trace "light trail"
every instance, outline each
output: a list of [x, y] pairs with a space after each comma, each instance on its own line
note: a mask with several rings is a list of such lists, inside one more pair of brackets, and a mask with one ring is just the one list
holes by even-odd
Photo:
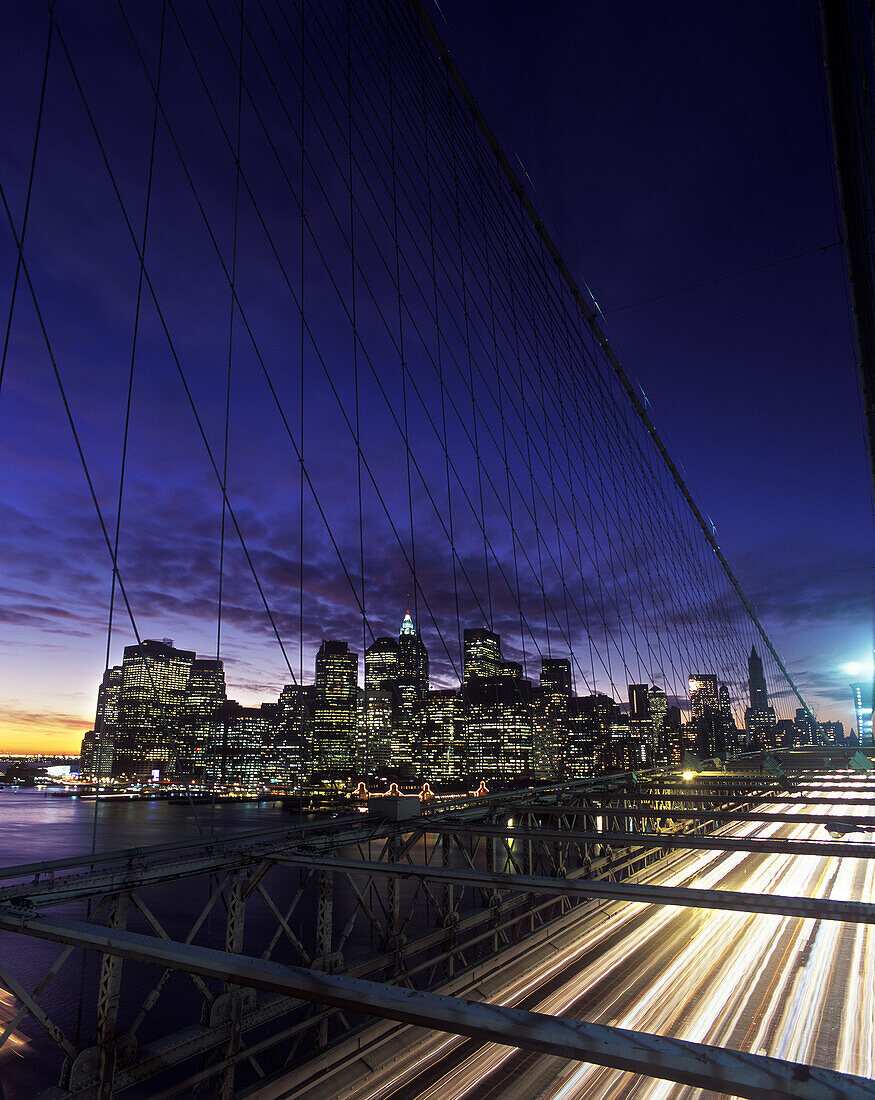
[[[17, 1002], [10, 993], [0, 987], [0, 1037], [5, 1033], [9, 1024], [14, 1018], [18, 1007]], [[15, 1030], [9, 1035], [0, 1051], [0, 1060], [12, 1053], [21, 1057], [25, 1056], [29, 1043], [27, 1036], [19, 1030]]]
[[[531, 969], [506, 987], [498, 1002], [622, 1027], [776, 1056], [871, 1077], [875, 1067], [875, 946], [869, 927], [806, 919], [705, 910], [678, 910], [629, 902], [580, 943]], [[466, 1039], [437, 1035], [404, 1054], [361, 1087], [343, 1094], [346, 1100], [462, 1100], [501, 1096], [543, 1100], [583, 1100], [587, 1098], [658, 1100], [700, 1097], [702, 1090], [592, 1065], [562, 1061], [496, 1045], [483, 1045], [454, 1064]], [[696, 851], [642, 873], [652, 884], [867, 901], [875, 899], [875, 864], [852, 857], [853, 840], [846, 860], [813, 856]], [[729, 836], [819, 838], [820, 825], [737, 822], [718, 831]], [[831, 812], [845, 819], [859, 814], [860, 808], [837, 803]], [[830, 998], [841, 1003], [838, 1028], [824, 1021], [832, 1012]], [[537, 1000], [537, 990], [559, 979], [562, 985]], [[801, 801], [787, 800], [787, 813], [804, 809]], [[429, 1083], [417, 1084], [424, 1071], [429, 1069]], [[435, 1080], [445, 1060], [447, 1069]], [[601, 945], [603, 950], [583, 963]]]

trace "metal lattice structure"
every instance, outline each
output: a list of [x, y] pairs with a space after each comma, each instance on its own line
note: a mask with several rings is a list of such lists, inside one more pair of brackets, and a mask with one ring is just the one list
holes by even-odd
[[[64, 1055], [59, 1096], [181, 1095], [206, 1086], [217, 1095], [296, 1095], [293, 1087], [343, 1091], [343, 1068], [390, 1043], [417, 1044], [426, 1027], [748, 1096], [870, 1096], [872, 1083], [837, 1072], [793, 1065], [773, 1058], [547, 1016], [501, 1002], [499, 991], [549, 943], [584, 941], [593, 924], [628, 903], [868, 924], [875, 920], [873, 902], [653, 885], [652, 870], [682, 850], [805, 857], [873, 859], [875, 845], [858, 842], [775, 838], [764, 824], [837, 823], [836, 805], [861, 829], [872, 823], [870, 788], [813, 751], [784, 763], [795, 791], [781, 790], [755, 760], [690, 782], [662, 773], [631, 774], [458, 801], [401, 822], [358, 814], [205, 843], [168, 845], [5, 869], [0, 890], [0, 929], [64, 945], [30, 993], [16, 977], [7, 952], [0, 979], [21, 1004], [3, 1039], [29, 1014]], [[79, 951], [100, 962], [86, 967], [92, 1041], [77, 1046], [48, 1007], [62, 967], [74, 974]], [[729, 836], [720, 828], [752, 820], [765, 835]], [[832, 807], [833, 813], [796, 814], [790, 801]], [[169, 1034], [155, 1027], [169, 1002], [175, 1027]], [[144, 984], [137, 962], [159, 967]]]

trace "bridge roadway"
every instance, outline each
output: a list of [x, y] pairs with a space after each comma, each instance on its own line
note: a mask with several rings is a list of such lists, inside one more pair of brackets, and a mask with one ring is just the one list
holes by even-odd
[[[536, 960], [520, 963], [490, 1000], [527, 1009], [789, 1059], [868, 1077], [875, 1077], [875, 940], [867, 925], [784, 917], [611, 903], [584, 926], [554, 940], [554, 950]], [[406, 1049], [391, 1048], [389, 1065], [379, 1066], [380, 1046], [315, 1082], [298, 1077], [298, 1084], [253, 1090], [252, 1100], [331, 1100], [482, 1100], [517, 1097], [527, 1100], [581, 1100], [585, 1097], [649, 1100], [717, 1095], [670, 1082], [638, 1077], [612, 1069], [442, 1034], [418, 1032]], [[870, 859], [714, 850], [676, 853], [634, 878], [654, 884], [862, 901], [875, 899], [875, 866]], [[719, 830], [719, 836], [820, 841], [825, 827], [809, 823], [737, 821]], [[841, 807], [842, 817], [863, 816], [864, 811]]]
[[[186, 1096], [203, 1084], [225, 1100], [477, 1096], [678, 1095], [688, 1085], [767, 1100], [845, 1100], [875, 1096], [870, 1060], [874, 1030], [869, 925], [874, 924], [872, 810], [867, 784], [829, 772], [793, 794], [778, 795], [772, 781], [728, 773], [701, 776], [674, 795], [677, 779], [654, 772], [619, 774], [459, 801], [412, 820], [389, 821], [381, 811], [198, 843], [173, 844], [7, 868], [0, 876], [0, 929], [64, 945], [31, 994], [16, 977], [13, 957], [0, 961], [0, 981], [21, 1005], [9, 1027], [28, 1014], [65, 1055], [60, 1096]], [[42, 992], [75, 951], [97, 955], [93, 1037], [83, 1045]], [[840, 842], [828, 837], [852, 817], [863, 827]], [[617, 1070], [682, 1083], [625, 1083]], [[132, 963], [161, 967], [162, 977], [145, 981]], [[87, 900], [94, 908], [89, 920], [77, 920]], [[831, 800], [814, 792], [838, 787]]]

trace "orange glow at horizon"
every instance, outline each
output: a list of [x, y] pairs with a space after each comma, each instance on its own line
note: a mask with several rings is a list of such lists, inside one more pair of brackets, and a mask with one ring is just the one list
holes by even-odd
[[46, 711], [41, 713], [30, 713], [10, 708], [1, 708], [0, 713], [0, 752], [14, 755], [44, 753], [73, 755], [80, 752], [82, 739], [91, 726], [89, 717], [66, 713]]

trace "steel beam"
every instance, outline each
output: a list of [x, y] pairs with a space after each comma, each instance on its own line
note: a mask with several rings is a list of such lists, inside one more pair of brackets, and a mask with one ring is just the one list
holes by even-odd
[[[690, 788], [684, 786], [683, 793], [654, 793], [631, 792], [616, 796], [635, 804], [645, 803], [652, 801], [669, 800], [675, 802], [700, 802], [709, 800], [722, 803], [735, 802], [753, 802], [759, 804], [783, 804], [843, 806], [875, 806], [875, 797], [828, 798], [819, 796], [810, 796], [796, 792], [788, 792], [784, 794], [763, 794], [756, 791], [748, 792], [741, 796], [730, 796], [727, 792], [715, 791], [696, 793], [689, 793]], [[586, 807], [589, 812], [601, 812], [597, 803]]]
[[298, 856], [289, 854], [281, 862], [294, 866], [318, 866], [333, 867], [346, 872], [445, 882], [487, 890], [499, 889], [565, 896], [735, 911], [748, 913], [846, 921], [852, 923], [875, 923], [875, 903], [854, 902], [757, 894], [724, 890], [710, 890], [597, 880], [541, 877], [463, 869], [452, 869], [403, 863], [394, 864], [329, 857]]
[[[540, 817], [571, 816], [589, 816], [672, 819], [677, 820], [735, 822], [742, 821], [768, 823], [833, 825], [845, 819], [834, 815], [773, 813], [750, 811], [721, 810], [659, 809], [620, 808], [616, 807], [567, 809], [561, 810], [555, 807], [532, 807], [527, 813]], [[875, 816], [847, 818], [862, 826], [875, 827]]]
[[[627, 847], [697, 849], [773, 854], [804, 855], [844, 858], [875, 858], [875, 844], [867, 843], [799, 840], [783, 838], [767, 838], [757, 839], [744, 837], [700, 836], [689, 834], [669, 834], [588, 831], [476, 824], [462, 825], [443, 823], [433, 827], [434, 831], [444, 834], [498, 837], [513, 841], [562, 841], [569, 844], [596, 844]], [[840, 824], [842, 819], [833, 819], [834, 824]]]
[[822, 794], [809, 794], [808, 790], [799, 786], [791, 777], [787, 777], [792, 781], [793, 790], [781, 790], [772, 785], [766, 788], [750, 788], [742, 783], [723, 786], [698, 787], [691, 784], [661, 785], [651, 790], [640, 790], [621, 797], [637, 800], [645, 800], [667, 798], [700, 798], [730, 800], [761, 801], [766, 803], [791, 801], [836, 804], [852, 804], [875, 805], [874, 786], [852, 788], [844, 785], [835, 787], [817, 785], [811, 789], [821, 792], [834, 791], [836, 795], [851, 795], [852, 798], [833, 797], [828, 799]]
[[[105, 953], [102, 958], [100, 980], [98, 992], [95, 1044], [99, 1052], [99, 1074], [97, 1093], [99, 1100], [112, 1095], [116, 1061], [116, 1033], [122, 974], [122, 960], [117, 954]], [[108, 927], [111, 931], [125, 930], [129, 900], [129, 894], [121, 894], [113, 899], [109, 906]]]
[[872, 1100], [872, 1080], [784, 1060], [492, 1004], [481, 1003], [277, 963], [45, 915], [32, 916], [0, 914], [0, 927], [149, 964], [174, 968], [241, 985], [418, 1026], [574, 1060], [578, 1060], [758, 1100]]

